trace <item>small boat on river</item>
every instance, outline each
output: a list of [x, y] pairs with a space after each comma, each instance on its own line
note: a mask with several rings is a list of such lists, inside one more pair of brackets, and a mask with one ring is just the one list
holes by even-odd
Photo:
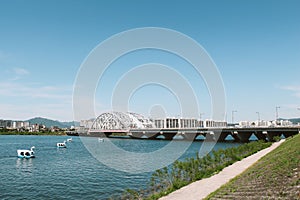
[[66, 141], [62, 142], [64, 143], [57, 143], [57, 147], [60, 148], [67, 148], [66, 143]]
[[17, 153], [19, 158], [28, 158], [26, 159], [30, 158], [34, 158], [35, 157], [34, 153], [34, 149], [35, 147], [33, 146], [29, 149], [31, 150], [17, 150]]
[[72, 142], [72, 138], [68, 138], [67, 141], [68, 142]]

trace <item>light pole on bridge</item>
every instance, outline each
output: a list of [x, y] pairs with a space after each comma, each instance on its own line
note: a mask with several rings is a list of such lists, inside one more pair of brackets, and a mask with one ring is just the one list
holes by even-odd
[[201, 113], [199, 114], [200, 120], [201, 121], [202, 120], [202, 116], [206, 113]]
[[260, 122], [260, 112], [256, 112], [256, 113], [258, 116], [258, 122]]
[[278, 121], [279, 117], [278, 111], [280, 107], [281, 106], [276, 106], [276, 121]]
[[238, 112], [236, 111], [238, 110], [233, 110], [232, 113], [232, 124], [234, 124], [234, 113]]

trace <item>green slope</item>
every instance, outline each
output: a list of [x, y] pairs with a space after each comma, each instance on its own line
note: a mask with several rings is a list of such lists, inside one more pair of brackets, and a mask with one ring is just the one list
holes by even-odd
[[262, 158], [255, 164], [243, 173], [210, 195], [207, 199], [215, 200], [226, 199], [292, 199], [300, 199], [300, 134], [288, 139], [276, 149]]

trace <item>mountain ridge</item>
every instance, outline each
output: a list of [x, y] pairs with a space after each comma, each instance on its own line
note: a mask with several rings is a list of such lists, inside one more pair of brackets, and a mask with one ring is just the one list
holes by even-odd
[[279, 118], [279, 120], [288, 120], [292, 122], [294, 124], [300, 123], [300, 118], [291, 118], [289, 119]]
[[49, 119], [47, 118], [39, 117], [36, 117], [26, 120], [27, 121], [31, 124], [40, 124], [44, 125], [49, 128], [49, 127], [54, 126], [56, 126], [60, 128], [70, 128], [72, 126], [79, 126], [79, 122], [73, 121], [67, 122], [63, 122], [56, 120]]

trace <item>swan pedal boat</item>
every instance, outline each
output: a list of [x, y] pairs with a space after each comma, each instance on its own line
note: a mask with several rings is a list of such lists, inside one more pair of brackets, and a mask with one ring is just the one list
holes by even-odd
[[66, 143], [66, 141], [62, 142], [64, 143], [57, 143], [57, 147], [60, 148], [67, 148]]
[[32, 146], [30, 150], [17, 150], [18, 158], [25, 158], [30, 159], [28, 158], [33, 158], [35, 157], [34, 152], [34, 148], [36, 147]]

